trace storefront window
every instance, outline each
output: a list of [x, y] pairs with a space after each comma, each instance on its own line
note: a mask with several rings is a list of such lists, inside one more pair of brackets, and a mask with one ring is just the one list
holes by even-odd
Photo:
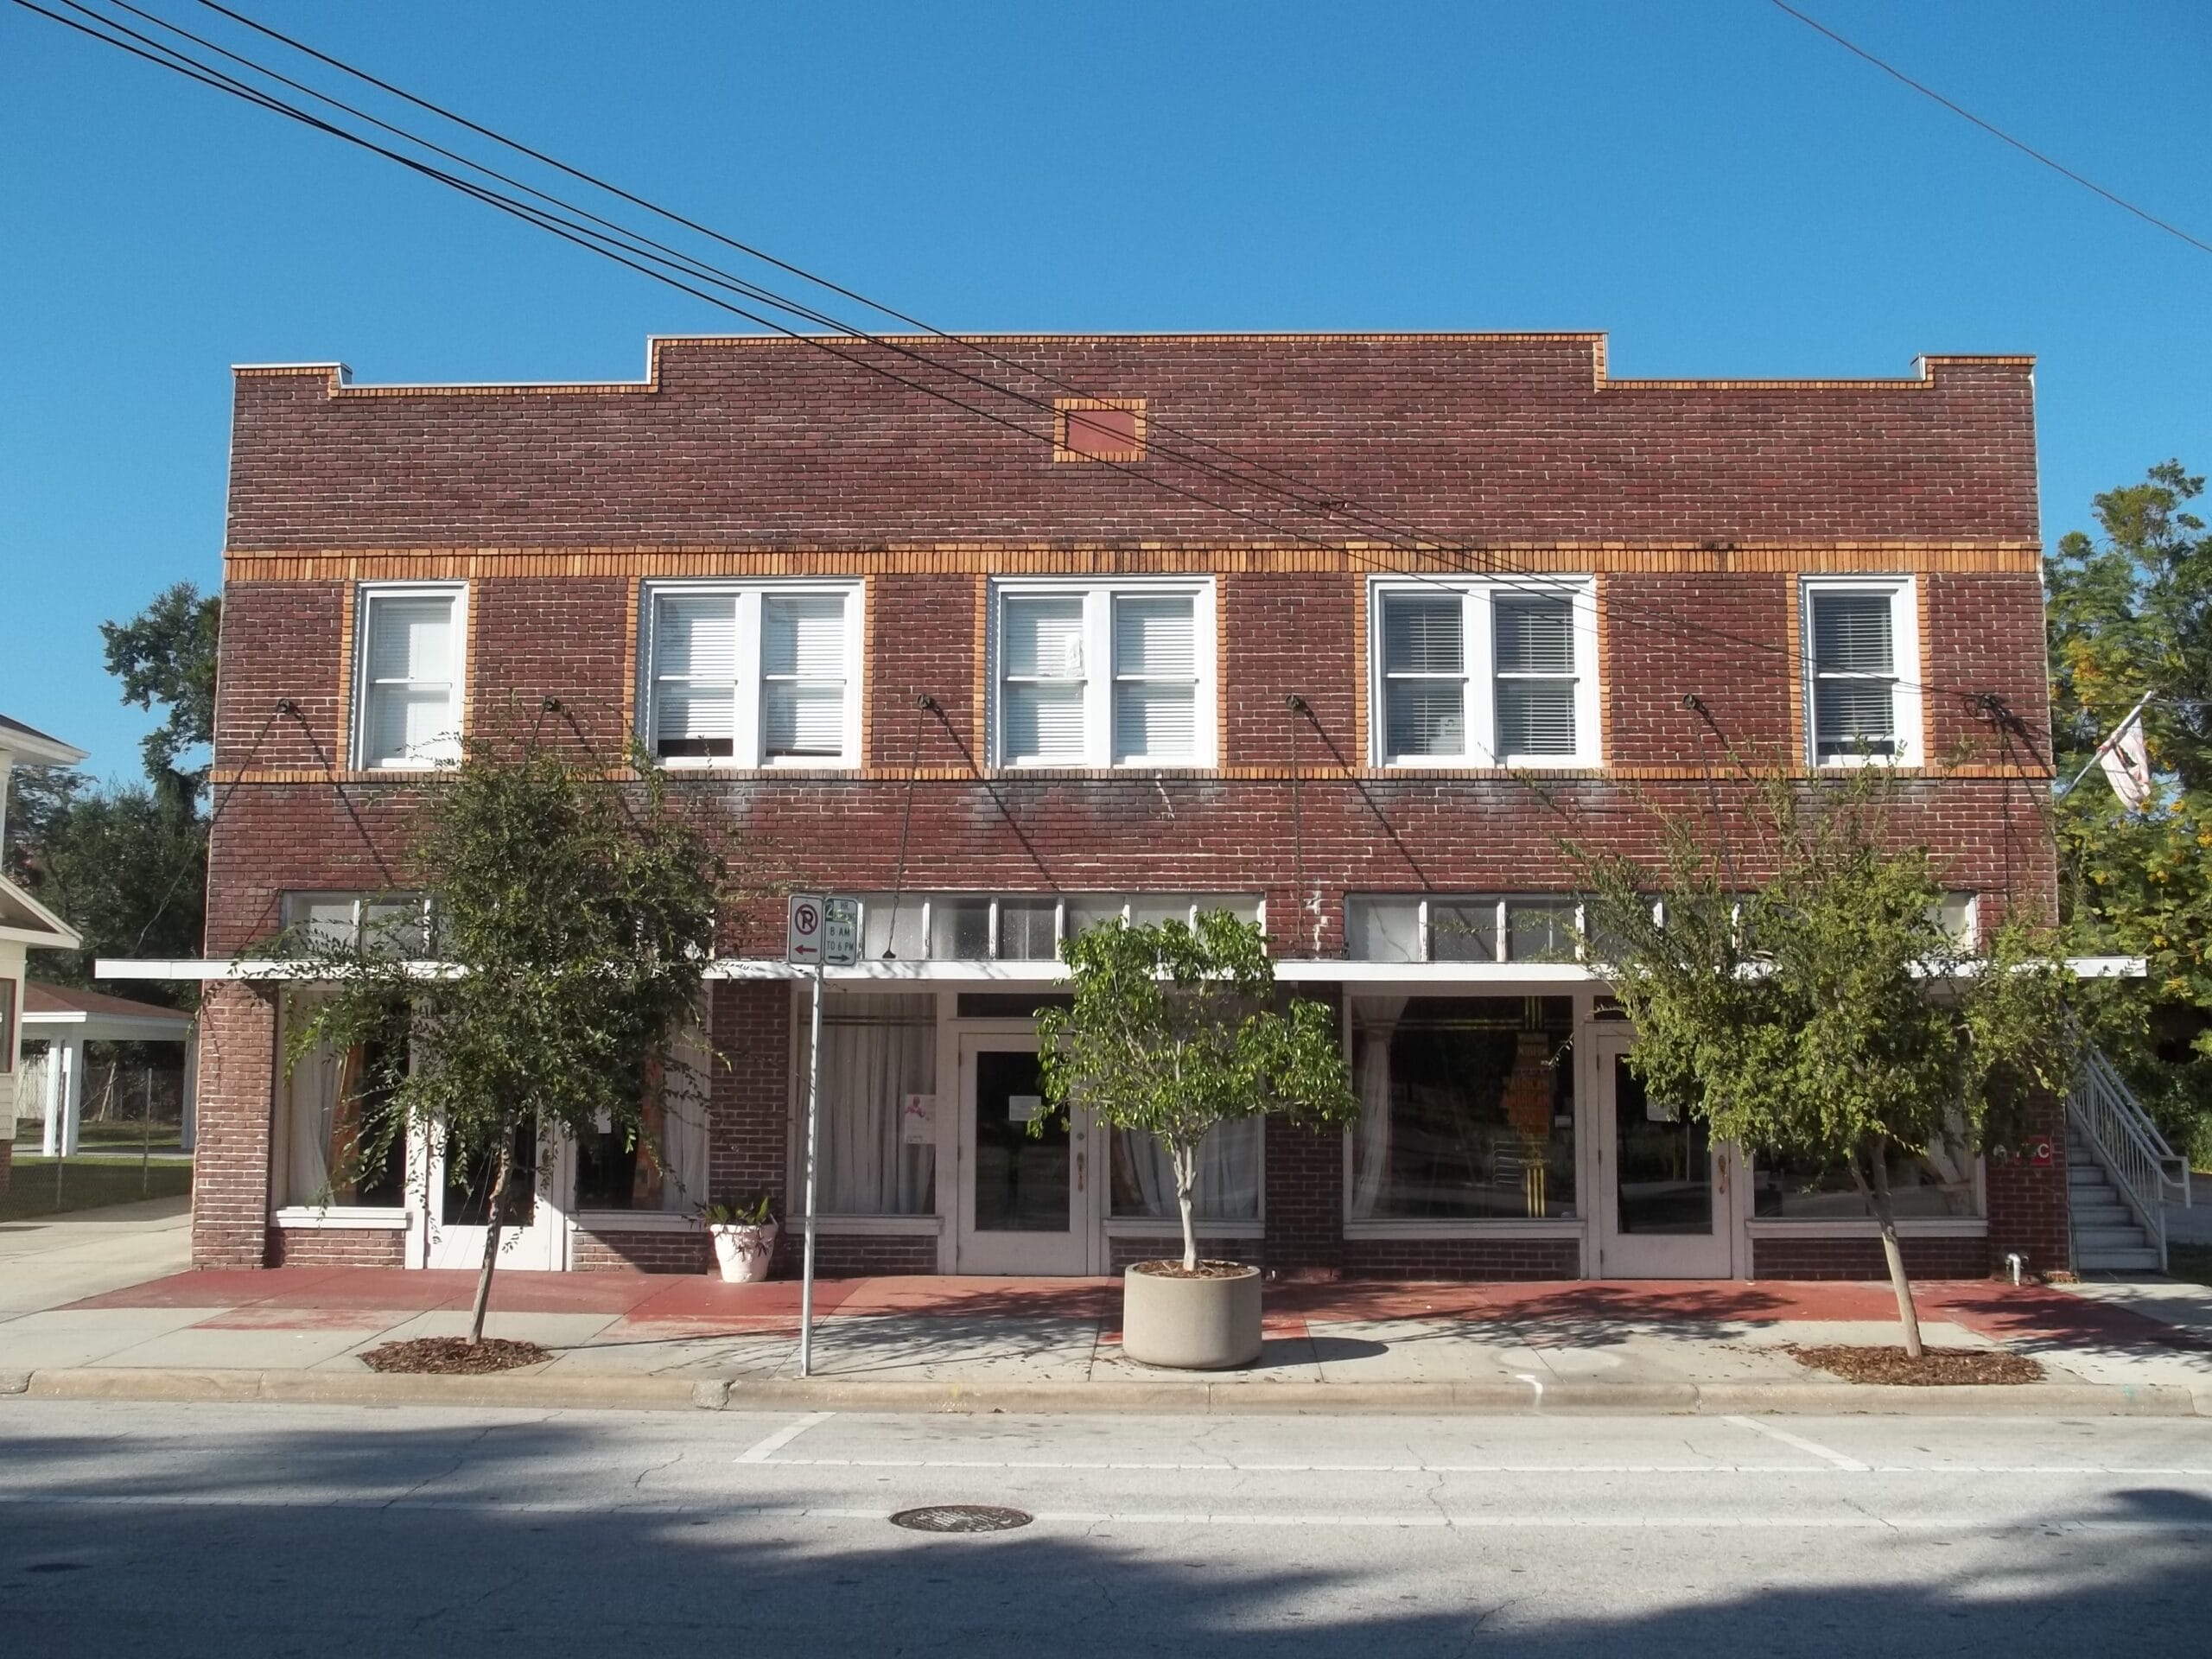
[[[1194, 1201], [1195, 1216], [1208, 1220], [1248, 1220], [1258, 1218], [1262, 1137], [1261, 1120], [1249, 1118], [1222, 1124], [1212, 1130], [1200, 1145]], [[1111, 1214], [1117, 1217], [1180, 1218], [1173, 1167], [1166, 1148], [1149, 1134], [1116, 1129], [1112, 1137]]]
[[1573, 1005], [1571, 998], [1368, 998], [1353, 1000], [1353, 1070], [1363, 1115], [1352, 1135], [1353, 1166], [1349, 1213], [1353, 1220], [1572, 1218], [1576, 1216]]
[[[1811, 1160], [1761, 1156], [1754, 1168], [1754, 1215], [1760, 1219], [1821, 1221], [1866, 1219], [1874, 1216], [1872, 1202], [1860, 1192], [1847, 1165], [1822, 1166]], [[1958, 1139], [1946, 1135], [1917, 1154], [1893, 1148], [1886, 1164], [1894, 1212], [1899, 1219], [1974, 1217], [1980, 1213], [1975, 1159]]]
[[936, 1001], [932, 995], [830, 995], [824, 1001], [820, 1080], [820, 1211], [838, 1216], [934, 1214], [935, 1209]]
[[[385, 1122], [391, 1068], [406, 1064], [407, 1032], [404, 1014], [397, 1008], [385, 1031], [370, 1041], [344, 1050], [320, 1046], [294, 1063], [284, 1082], [282, 1168], [283, 1200], [290, 1206], [398, 1208], [405, 1204], [406, 1136], [403, 1128]], [[285, 1011], [289, 1030], [308, 1016], [314, 992], [296, 990], [287, 995]]]
[[646, 1094], [639, 1105], [640, 1125], [634, 1133], [609, 1125], [576, 1141], [575, 1202], [578, 1211], [625, 1211], [693, 1214], [707, 1201], [709, 1150], [708, 1103], [711, 1062], [702, 1033], [694, 1027], [681, 1034], [666, 1059], [648, 1065]]

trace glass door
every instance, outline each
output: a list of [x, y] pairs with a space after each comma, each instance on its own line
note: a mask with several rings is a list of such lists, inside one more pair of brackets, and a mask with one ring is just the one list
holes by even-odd
[[962, 1040], [957, 1270], [971, 1274], [1077, 1275], [1094, 1271], [1095, 1217], [1090, 1177], [1094, 1160], [1088, 1125], [1048, 1122], [1033, 1133], [1032, 1122], [1043, 1117], [1042, 1085], [1034, 1039], [971, 1036]]
[[1711, 1144], [1706, 1125], [1649, 1093], [1627, 1063], [1630, 1033], [1603, 1033], [1597, 1046], [1601, 1119], [1597, 1154], [1600, 1177], [1598, 1277], [1605, 1278], [1713, 1278], [1732, 1274], [1737, 1233], [1731, 1197], [1733, 1156], [1729, 1147]]
[[[434, 1268], [478, 1268], [482, 1263], [494, 1166], [490, 1157], [466, 1158], [448, 1150], [437, 1137], [417, 1135], [410, 1152], [410, 1231], [420, 1238], [421, 1249], [409, 1250], [410, 1263]], [[574, 1177], [568, 1143], [556, 1138], [541, 1138], [531, 1128], [518, 1128], [516, 1134], [499, 1260], [500, 1269], [559, 1270], [566, 1268], [566, 1205], [556, 1199]]]

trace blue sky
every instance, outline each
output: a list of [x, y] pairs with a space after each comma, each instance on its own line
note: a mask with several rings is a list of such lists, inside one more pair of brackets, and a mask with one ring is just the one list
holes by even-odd
[[[2212, 470], [2212, 260], [2020, 156], [1758, 0], [1433, 5], [849, 4], [245, 0], [272, 25], [950, 329], [1605, 329], [1620, 376], [1891, 376], [1924, 350], [2037, 354], [2045, 533], [2087, 524], [2088, 497], [2171, 454]], [[94, 772], [130, 775], [148, 717], [118, 704], [96, 630], [176, 580], [219, 582], [231, 363], [345, 359], [362, 380], [636, 378], [648, 333], [726, 329], [720, 314], [323, 138], [0, 6], [0, 709], [92, 749]], [[1803, 10], [2105, 186], [2212, 242], [2212, 126], [2203, 118], [2212, 15], [2198, 0], [1961, 0], [1936, 5], [1804, 0]], [[188, 0], [144, 0], [201, 33], [226, 27]]]

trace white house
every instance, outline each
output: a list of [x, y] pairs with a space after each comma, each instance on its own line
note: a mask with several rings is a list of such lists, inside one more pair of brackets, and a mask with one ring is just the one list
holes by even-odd
[[[0, 1188], [4, 1188], [16, 1126], [17, 1082], [22, 1074], [21, 1060], [27, 955], [32, 948], [73, 949], [81, 944], [80, 936], [29, 894], [0, 874]], [[5, 846], [10, 780], [16, 766], [72, 766], [86, 760], [86, 753], [11, 718], [0, 714], [0, 846]]]

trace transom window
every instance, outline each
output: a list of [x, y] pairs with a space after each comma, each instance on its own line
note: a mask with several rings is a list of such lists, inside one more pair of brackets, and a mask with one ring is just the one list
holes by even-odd
[[1383, 581], [1373, 584], [1370, 628], [1375, 760], [1382, 766], [1586, 766], [1599, 764], [1593, 588], [1588, 582], [1502, 583]]
[[1816, 765], [1853, 765], [1872, 760], [1916, 765], [1921, 746], [1916, 610], [1911, 578], [1808, 578], [1803, 588], [1803, 643], [1808, 748]]
[[1429, 962], [1571, 963], [1577, 960], [1580, 909], [1572, 896], [1548, 894], [1487, 896], [1375, 894], [1348, 896], [1345, 902], [1346, 955], [1353, 960], [1414, 963]]
[[295, 892], [285, 894], [283, 907], [284, 925], [313, 944], [359, 950], [385, 956], [421, 957], [429, 952], [434, 932], [433, 903], [425, 894]]
[[359, 766], [380, 769], [424, 769], [459, 760], [461, 741], [465, 590], [458, 584], [363, 587], [358, 600], [354, 750]]
[[1105, 584], [1005, 583], [995, 588], [993, 639], [995, 673], [993, 745], [996, 764], [1005, 766], [1196, 766], [1213, 764], [1213, 592], [1211, 582], [1163, 581]]
[[939, 893], [875, 893], [861, 894], [863, 956], [866, 960], [990, 960], [1052, 963], [1058, 960], [1061, 943], [1098, 922], [1116, 918], [1143, 925], [1176, 919], [1190, 926], [1201, 912], [1224, 910], [1247, 921], [1262, 919], [1262, 903], [1255, 895], [1177, 893], [1050, 893], [987, 895]]
[[656, 584], [648, 589], [641, 709], [649, 747], [671, 766], [847, 766], [859, 764], [861, 595], [857, 583]]

